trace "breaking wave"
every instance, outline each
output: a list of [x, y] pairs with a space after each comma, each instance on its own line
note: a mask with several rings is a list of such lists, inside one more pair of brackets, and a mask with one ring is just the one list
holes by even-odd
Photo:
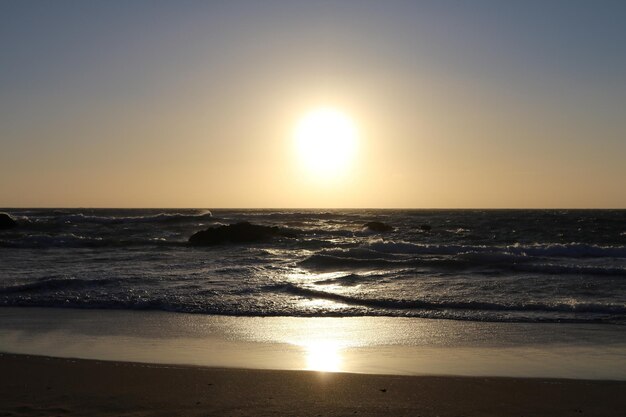
[[53, 217], [50, 221], [57, 223], [85, 223], [108, 224], [139, 223], [149, 223], [170, 222], [209, 219], [213, 217], [211, 211], [206, 210], [196, 213], [181, 213], [177, 212], [173, 213], [162, 213], [140, 216], [110, 216], [90, 215], [81, 213], [61, 215]]
[[366, 247], [374, 251], [382, 253], [405, 254], [446, 255], [453, 255], [467, 253], [498, 253], [522, 256], [569, 257], [575, 258], [590, 257], [603, 257], [626, 258], [626, 246], [604, 246], [573, 242], [568, 244], [559, 244], [561, 243], [522, 245], [518, 244], [501, 246], [493, 245], [457, 245], [421, 244], [402, 242], [377, 241], [368, 244]]
[[507, 304], [479, 301], [433, 301], [410, 299], [373, 298], [364, 298], [334, 293], [303, 287], [289, 283], [273, 286], [274, 291], [282, 291], [299, 296], [329, 300], [343, 303], [383, 309], [418, 309], [437, 310], [443, 309], [454, 310], [471, 310], [511, 312], [511, 311], [538, 312], [616, 314], [626, 314], [626, 305], [590, 303], [536, 303], [530, 302], [522, 304]]
[[[106, 209], [3, 209], [18, 221], [18, 227], [0, 231], [0, 305], [127, 309], [152, 309], [207, 314], [309, 316], [348, 316], [371, 315], [407, 316], [489, 321], [595, 321], [626, 324], [626, 210], [606, 211], [500, 211], [310, 210], [224, 210]], [[187, 246], [189, 236], [210, 226], [231, 224], [242, 221], [293, 230], [295, 238], [270, 240], [259, 243], [196, 248]], [[362, 225], [375, 220], [391, 225], [394, 230], [378, 234], [361, 232]], [[422, 232], [418, 225], [428, 225], [428, 232]]]

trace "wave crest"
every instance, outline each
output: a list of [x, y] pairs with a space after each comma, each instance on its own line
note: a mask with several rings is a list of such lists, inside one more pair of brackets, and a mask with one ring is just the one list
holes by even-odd
[[384, 309], [396, 309], [459, 310], [470, 310], [512, 312], [538, 312], [573, 313], [622, 314], [626, 314], [626, 305], [620, 304], [582, 303], [570, 302], [572, 303], [556, 302], [552, 303], [530, 302], [519, 304], [510, 304], [481, 301], [433, 301], [414, 299], [368, 298], [360, 298], [355, 296], [333, 293], [312, 288], [299, 286], [291, 283], [286, 283], [272, 286], [273, 291], [282, 291], [291, 294], [305, 297], [322, 299], [354, 305]]

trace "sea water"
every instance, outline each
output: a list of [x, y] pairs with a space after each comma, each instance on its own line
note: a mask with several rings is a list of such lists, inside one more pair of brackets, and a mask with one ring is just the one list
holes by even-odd
[[[0, 305], [140, 310], [160, 310], [213, 315], [318, 317], [372, 316], [411, 317], [489, 322], [526, 322], [626, 324], [626, 210], [221, 210], [3, 209], [16, 219], [20, 226], [0, 232]], [[191, 247], [186, 241], [196, 231], [242, 221], [279, 227], [294, 233], [259, 243], [227, 244], [208, 247]], [[370, 221], [381, 221], [394, 229], [379, 234], [363, 226]]]

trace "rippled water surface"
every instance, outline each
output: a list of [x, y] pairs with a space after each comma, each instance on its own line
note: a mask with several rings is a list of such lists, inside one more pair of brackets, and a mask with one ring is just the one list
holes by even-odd
[[[19, 227], [0, 232], [0, 305], [128, 309], [149, 309], [214, 314], [257, 316], [406, 316], [486, 321], [626, 323], [626, 210], [422, 210], [298, 211], [252, 210], [7, 210], [19, 223]], [[282, 227], [295, 233], [294, 237], [280, 237], [261, 243], [191, 248], [186, 240], [198, 230], [241, 221]], [[381, 221], [393, 227], [391, 232], [377, 233], [362, 226], [369, 221]]]

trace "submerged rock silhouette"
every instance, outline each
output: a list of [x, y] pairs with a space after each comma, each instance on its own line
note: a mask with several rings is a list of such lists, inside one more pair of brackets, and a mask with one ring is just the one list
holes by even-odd
[[295, 233], [284, 230], [276, 226], [269, 226], [255, 225], [248, 222], [239, 222], [239, 223], [214, 227], [193, 234], [189, 239], [190, 244], [196, 246], [208, 246], [226, 243], [247, 243], [264, 241], [278, 236], [289, 237], [294, 237]]
[[0, 213], [0, 230], [4, 230], [12, 228], [17, 226], [17, 222], [9, 215], [6, 213]]
[[372, 221], [372, 222], [365, 223], [363, 227], [369, 229], [370, 231], [377, 232], [388, 232], [393, 230], [393, 227], [384, 223], [377, 221]]

